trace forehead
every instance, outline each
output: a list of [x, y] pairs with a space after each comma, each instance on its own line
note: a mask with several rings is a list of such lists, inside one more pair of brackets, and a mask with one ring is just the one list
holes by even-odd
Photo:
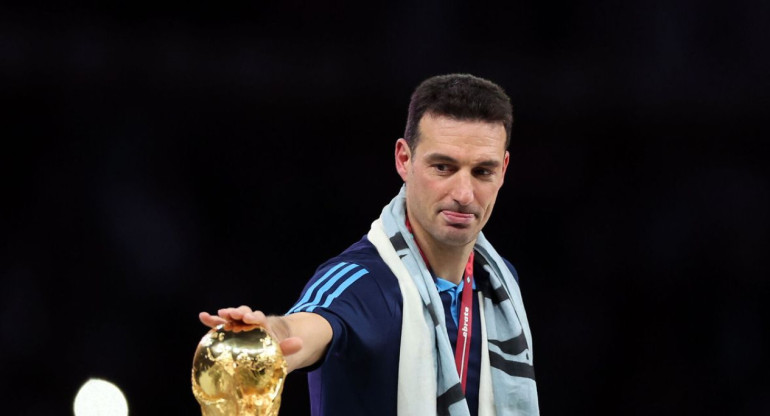
[[455, 148], [466, 151], [482, 151], [487, 152], [505, 154], [506, 132], [504, 126], [501, 122], [490, 122], [475, 120], [459, 120], [446, 116], [427, 114], [419, 121], [419, 139], [415, 150], [429, 150], [425, 148]]

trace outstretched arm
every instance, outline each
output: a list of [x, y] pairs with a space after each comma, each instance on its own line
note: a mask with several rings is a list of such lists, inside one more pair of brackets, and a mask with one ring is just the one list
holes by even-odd
[[206, 312], [201, 312], [198, 316], [204, 325], [214, 328], [218, 325], [227, 323], [234, 324], [237, 330], [238, 325], [259, 325], [263, 327], [277, 340], [286, 359], [289, 372], [295, 369], [309, 366], [316, 363], [324, 354], [332, 338], [332, 329], [328, 321], [319, 315], [313, 313], [301, 312], [285, 316], [266, 316], [262, 311], [252, 311], [248, 306], [239, 306], [241, 307], [220, 309], [216, 315], [212, 315]]

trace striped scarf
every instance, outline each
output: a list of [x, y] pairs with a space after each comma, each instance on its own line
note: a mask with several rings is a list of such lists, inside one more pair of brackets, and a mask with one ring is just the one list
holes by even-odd
[[[403, 299], [402, 328], [399, 363], [398, 416], [438, 414], [439, 415], [462, 416], [470, 415], [457, 371], [453, 351], [448, 338], [442, 303], [432, 277], [411, 234], [405, 229], [405, 185], [399, 193], [383, 210], [380, 218], [373, 223], [368, 238], [377, 249], [381, 257], [398, 279]], [[482, 357], [479, 393], [479, 415], [538, 415], [539, 411], [534, 373], [530, 331], [518, 285], [504, 261], [480, 232], [474, 249], [477, 260], [489, 274], [489, 283], [478, 282], [482, 327]]]

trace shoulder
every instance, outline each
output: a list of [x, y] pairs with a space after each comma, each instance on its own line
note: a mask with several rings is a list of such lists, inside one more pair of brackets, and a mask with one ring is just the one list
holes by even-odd
[[506, 265], [512, 274], [517, 283], [519, 283], [519, 279], [518, 272], [510, 261], [503, 257], [502, 258], [503, 260]]
[[330, 307], [334, 303], [345, 298], [378, 299], [391, 297], [394, 289], [398, 287], [397, 280], [388, 267], [381, 259], [376, 249], [365, 236], [338, 255], [321, 264], [306, 285], [300, 299], [288, 313], [301, 312], [312, 312]]
[[[518, 272], [510, 261], [505, 258], [501, 256], [500, 258], [502, 259], [507, 268], [510, 272], [514, 278], [517, 284], [519, 283], [519, 279]], [[480, 270], [484, 270], [484, 266], [488, 266], [487, 263], [488, 260], [481, 256], [476, 256], [474, 263], [476, 263]], [[486, 270], [485, 272], [482, 274], [486, 274]]]
[[312, 279], [320, 278], [330, 273], [339, 273], [343, 270], [348, 270], [342, 274], [359, 273], [366, 276], [370, 279], [384, 279], [395, 278], [387, 265], [383, 261], [374, 245], [370, 242], [365, 235], [360, 240], [353, 244], [337, 256], [328, 260], [319, 266]]
[[342, 263], [351, 264], [355, 264], [366, 270], [368, 275], [377, 279], [394, 277], [390, 269], [380, 256], [376, 248], [368, 239], [365, 234], [360, 240], [353, 244], [337, 256], [321, 264], [315, 273], [314, 277], [337, 266]]

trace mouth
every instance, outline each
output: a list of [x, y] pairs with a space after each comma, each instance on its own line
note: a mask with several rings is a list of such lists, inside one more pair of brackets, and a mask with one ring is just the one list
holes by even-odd
[[444, 219], [449, 225], [456, 226], [462, 226], [460, 227], [468, 226], [472, 223], [475, 218], [475, 214], [462, 212], [447, 210], [442, 210], [440, 212]]

